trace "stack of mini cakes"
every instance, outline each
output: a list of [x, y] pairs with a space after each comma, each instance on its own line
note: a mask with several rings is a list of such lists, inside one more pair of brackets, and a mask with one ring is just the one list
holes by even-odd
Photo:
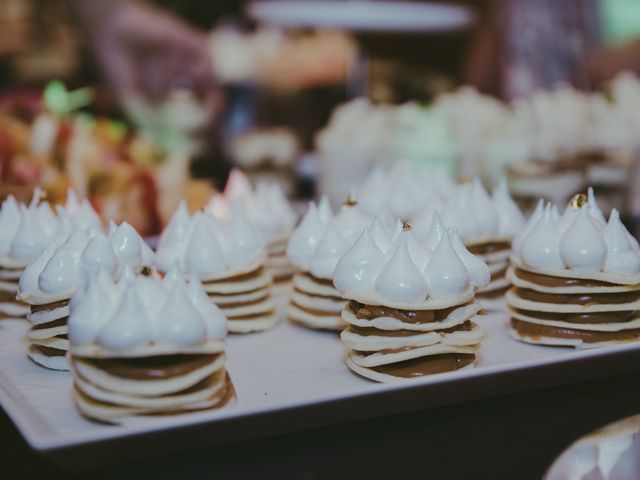
[[69, 300], [90, 273], [102, 268], [111, 275], [117, 275], [123, 268], [128, 267], [141, 271], [145, 267], [153, 264], [153, 253], [137, 233], [129, 224], [125, 223], [113, 230], [109, 238], [95, 230], [74, 229], [62, 215], [59, 219], [58, 231], [36, 260], [24, 270], [20, 278], [18, 299], [30, 305], [30, 312], [26, 315], [32, 325], [27, 335], [30, 344], [27, 353], [32, 360], [45, 367], [57, 370], [67, 370], [68, 366], [65, 355], [68, 350], [67, 323], [69, 312]]
[[553, 205], [539, 206], [514, 245], [514, 254], [508, 275], [514, 286], [507, 294], [510, 318], [510, 332], [513, 337], [528, 343], [589, 348], [639, 340], [640, 335], [640, 249], [637, 242], [629, 233], [620, 220], [618, 212], [614, 209], [606, 222], [593, 197], [578, 194], [560, 217]]
[[440, 238], [434, 251], [416, 241], [407, 225], [386, 254], [379, 248], [370, 230], [365, 230], [357, 242], [339, 261], [335, 271], [334, 282], [343, 297], [349, 301], [341, 316], [349, 326], [342, 332], [341, 339], [348, 349], [347, 364], [351, 370], [364, 377], [381, 382], [403, 381], [431, 374], [457, 370], [474, 364], [483, 332], [473, 320], [483, 309], [474, 299], [476, 288], [485, 286], [489, 279], [489, 271], [485, 263], [466, 249], [455, 231], [434, 231]]
[[2, 204], [0, 211], [0, 318], [11, 319], [24, 318], [29, 309], [28, 305], [16, 299], [18, 288], [18, 281], [22, 272], [39, 254], [55, 231], [57, 224], [56, 218], [47, 202], [39, 203], [40, 192], [37, 188], [33, 199], [29, 206], [17, 202], [13, 196], [9, 196]]
[[199, 281], [193, 277], [187, 284], [177, 272], [169, 273], [161, 283], [156, 277], [127, 274], [115, 285], [110, 276], [102, 271], [92, 274], [85, 287], [72, 297], [69, 320], [70, 364], [74, 380], [73, 396], [80, 412], [89, 418], [108, 423], [130, 424], [147, 418], [205, 409], [221, 407], [235, 396], [225, 367], [225, 339], [227, 322], [220, 310], [209, 301]]
[[312, 202], [300, 225], [292, 235], [287, 248], [287, 253], [292, 263], [299, 269], [293, 278], [293, 286], [287, 311], [288, 318], [295, 323], [314, 329], [341, 330], [345, 327], [340, 314], [346, 304], [333, 285], [333, 272], [339, 259], [355, 241], [368, 222], [368, 218], [351, 202], [342, 206], [340, 212], [334, 217], [328, 204], [328, 200], [324, 197], [318, 206]]
[[524, 216], [510, 196], [505, 182], [503, 178], [491, 197], [487, 193], [480, 182], [476, 180], [471, 184], [463, 184], [456, 188], [446, 201], [442, 216], [445, 224], [450, 227], [456, 227], [464, 243], [471, 252], [481, 257], [488, 264], [491, 274], [491, 280], [488, 285], [478, 291], [477, 299], [487, 311], [501, 309], [504, 304], [504, 296], [509, 287], [509, 282], [506, 276], [511, 250], [511, 242], [515, 235], [522, 231], [525, 221]]
[[207, 207], [219, 220], [227, 220], [235, 210], [241, 210], [265, 243], [268, 256], [265, 261], [265, 265], [275, 282], [290, 280], [295, 270], [289, 261], [285, 253], [288, 239], [296, 224], [297, 216], [286, 197], [279, 184], [272, 182], [261, 182], [256, 185], [255, 189], [245, 174], [240, 169], [232, 169], [223, 193], [214, 196]]
[[235, 333], [246, 333], [270, 329], [277, 323], [278, 317], [272, 299], [271, 291], [272, 279], [264, 264], [266, 256], [265, 247], [256, 231], [246, 219], [241, 211], [235, 211], [228, 221], [216, 220], [210, 212], [198, 212], [192, 216], [188, 213], [186, 205], [182, 202], [159, 239], [156, 258], [157, 267], [163, 272], [169, 271], [175, 264], [185, 276], [195, 275], [201, 281], [212, 302], [219, 306], [229, 322], [229, 331]]

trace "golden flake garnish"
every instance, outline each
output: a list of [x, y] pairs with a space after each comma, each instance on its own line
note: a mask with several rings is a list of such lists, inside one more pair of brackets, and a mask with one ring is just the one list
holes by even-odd
[[345, 207], [351, 207], [356, 206], [358, 202], [357, 202], [356, 198], [352, 195], [349, 195], [345, 201], [342, 205]]
[[402, 227], [403, 231], [407, 231], [411, 229], [412, 227], [411, 223], [407, 221], [405, 221], [404, 223], [403, 221]]
[[577, 210], [578, 210], [584, 206], [588, 201], [588, 199], [587, 195], [583, 193], [579, 193], [574, 196], [570, 201], [569, 205], [570, 205], [572, 209]]

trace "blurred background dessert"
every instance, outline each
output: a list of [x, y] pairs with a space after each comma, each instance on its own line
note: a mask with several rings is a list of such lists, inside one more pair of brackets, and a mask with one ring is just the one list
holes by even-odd
[[335, 208], [374, 167], [390, 168], [400, 161], [455, 179], [478, 177], [489, 190], [506, 174], [511, 193], [526, 212], [540, 195], [561, 205], [588, 184], [594, 187], [605, 212], [616, 206], [626, 221], [640, 216], [635, 156], [640, 136], [640, 72], [639, 5], [625, 0], [573, 0], [560, 4], [527, 0], [449, 0], [438, 2], [222, 1], [210, 6], [197, 2], [118, 0], [108, 7], [102, 2], [19, 0], [0, 1], [0, 196], [27, 200], [35, 186], [41, 183], [52, 205], [64, 202], [68, 187], [87, 198], [102, 217], [131, 223], [142, 235], [158, 235], [183, 197], [192, 211], [202, 208], [225, 182], [232, 166], [243, 168], [253, 183], [276, 182], [290, 199], [303, 200], [326, 193]]

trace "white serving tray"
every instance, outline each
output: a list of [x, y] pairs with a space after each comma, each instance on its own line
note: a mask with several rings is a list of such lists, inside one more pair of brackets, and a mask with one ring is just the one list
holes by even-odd
[[0, 329], [0, 403], [30, 445], [64, 467], [70, 469], [92, 468], [145, 455], [168, 453], [180, 450], [223, 444], [334, 424], [402, 413], [549, 386], [632, 372], [640, 369], [640, 343], [592, 350], [575, 351], [571, 349], [533, 346], [516, 342], [506, 334], [504, 315], [492, 314], [479, 320], [486, 332], [476, 368], [438, 375], [394, 385], [376, 384], [352, 374], [343, 362], [343, 348], [336, 334], [306, 330], [283, 321], [273, 331], [243, 336], [231, 336], [228, 341], [228, 369], [239, 397], [236, 404], [217, 411], [203, 412], [160, 419], [143, 427], [119, 427], [93, 423], [80, 416], [75, 409], [70, 396], [71, 379], [69, 373], [49, 371], [34, 364], [26, 357], [23, 336], [26, 326]]

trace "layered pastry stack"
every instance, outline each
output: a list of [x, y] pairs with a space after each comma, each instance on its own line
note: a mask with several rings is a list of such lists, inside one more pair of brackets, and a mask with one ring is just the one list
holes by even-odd
[[504, 304], [504, 296], [510, 285], [506, 276], [511, 250], [511, 242], [515, 235], [521, 232], [525, 223], [524, 216], [509, 194], [505, 180], [503, 179], [490, 197], [478, 179], [472, 183], [460, 185], [448, 199], [442, 213], [444, 223], [450, 227], [456, 227], [464, 243], [471, 252], [481, 257], [488, 264], [491, 274], [491, 282], [479, 290], [477, 298], [486, 310], [500, 310]]
[[85, 287], [72, 297], [69, 320], [70, 364], [74, 380], [73, 397], [80, 412], [89, 418], [109, 423], [128, 424], [147, 418], [205, 409], [221, 407], [234, 397], [234, 391], [225, 368], [225, 340], [227, 322], [220, 310], [210, 302], [199, 281], [193, 277], [187, 284], [177, 271], [169, 273], [162, 282], [153, 276], [137, 276], [127, 273], [116, 285], [105, 271], [91, 274]]
[[245, 216], [257, 231], [266, 245], [268, 255], [265, 262], [267, 268], [276, 282], [288, 280], [292, 277], [294, 270], [285, 253], [288, 240], [296, 224], [297, 216], [279, 185], [274, 182], [262, 182], [257, 184], [255, 189], [245, 174], [240, 169], [233, 169], [226, 184], [223, 194], [214, 196], [210, 201], [208, 207], [219, 220], [228, 220], [237, 210], [241, 210]]
[[629, 233], [620, 220], [618, 212], [614, 209], [606, 222], [593, 197], [578, 195], [573, 199], [561, 217], [553, 205], [539, 206], [514, 245], [515, 249], [509, 276], [514, 286], [507, 294], [510, 318], [510, 333], [515, 338], [528, 343], [589, 348], [638, 340], [640, 335], [640, 249], [637, 242]]
[[18, 288], [18, 281], [23, 270], [36, 258], [56, 229], [57, 220], [47, 202], [38, 203], [40, 193], [37, 189], [29, 206], [17, 202], [13, 196], [9, 196], [2, 204], [0, 211], [0, 317], [4, 319], [15, 319], [24, 318], [29, 310], [29, 306], [16, 299]]
[[31, 306], [27, 317], [32, 324], [27, 336], [30, 344], [27, 353], [32, 360], [45, 367], [57, 370], [67, 370], [68, 366], [65, 355], [68, 350], [67, 323], [69, 312], [69, 300], [90, 274], [100, 269], [105, 271], [110, 275], [120, 275], [123, 269], [130, 268], [140, 272], [153, 264], [153, 253], [133, 228], [127, 222], [113, 229], [109, 237], [95, 230], [77, 229], [72, 226], [65, 215], [60, 215], [57, 231], [39, 256], [23, 272], [19, 281], [18, 299]]
[[264, 265], [266, 254], [265, 247], [257, 232], [247, 220], [241, 211], [236, 211], [229, 220], [218, 220], [209, 212], [197, 212], [192, 217], [187, 210], [186, 204], [182, 203], [174, 214], [159, 240], [156, 255], [156, 264], [160, 271], [168, 272], [175, 264], [185, 276], [195, 275], [201, 281], [211, 301], [218, 305], [229, 322], [229, 331], [235, 333], [246, 333], [270, 329], [277, 323], [278, 317], [271, 295], [272, 278]]
[[[18, 203], [13, 196], [9, 196], [2, 204], [0, 211], [0, 318], [24, 318], [30, 307], [17, 299], [18, 281], [23, 270], [39, 255], [58, 227], [58, 220], [47, 201], [41, 201], [42, 193], [41, 188], [36, 188], [29, 205]], [[73, 191], [69, 189], [67, 202], [64, 207], [57, 207], [58, 215], [67, 215], [73, 225], [84, 228], [102, 229], [99, 217], [88, 201], [79, 201]]]
[[312, 202], [301, 223], [292, 235], [287, 248], [287, 255], [298, 269], [293, 278], [293, 288], [287, 310], [288, 319], [296, 323], [314, 329], [341, 330], [345, 327], [340, 314], [345, 304], [333, 284], [333, 275], [336, 264], [340, 258], [356, 240], [369, 221], [367, 216], [357, 207], [352, 199], [342, 207], [339, 213], [334, 217], [325, 196], [318, 206]]
[[348, 349], [347, 364], [351, 370], [364, 377], [381, 382], [403, 381], [431, 374], [457, 370], [474, 364], [483, 333], [473, 320], [483, 309], [474, 299], [476, 288], [485, 287], [489, 280], [488, 266], [464, 247], [455, 230], [444, 231], [434, 225], [432, 236], [440, 238], [434, 251], [417, 241], [407, 225], [386, 253], [380, 250], [370, 228], [364, 231], [357, 242], [339, 261], [334, 273], [334, 284], [348, 303], [341, 316], [349, 326], [342, 332], [341, 339]]

